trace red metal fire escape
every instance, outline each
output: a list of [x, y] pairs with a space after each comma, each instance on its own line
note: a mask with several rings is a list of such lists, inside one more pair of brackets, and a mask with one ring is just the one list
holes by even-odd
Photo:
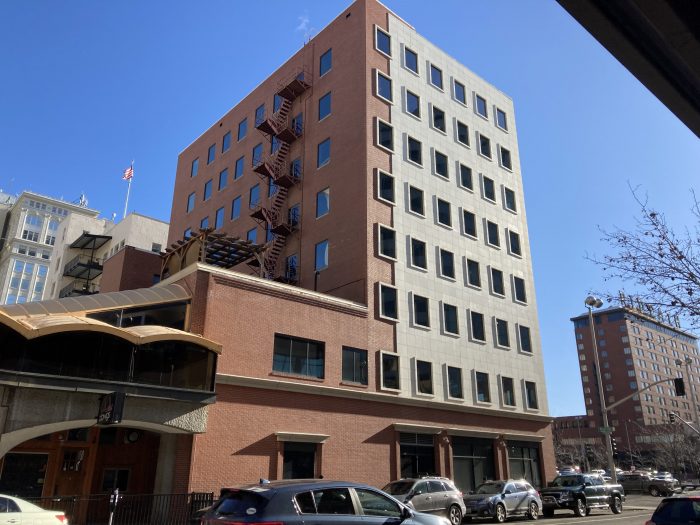
[[297, 228], [298, 218], [297, 214], [285, 213], [286, 200], [290, 188], [301, 181], [301, 164], [290, 162], [288, 158], [292, 143], [303, 135], [302, 113], [295, 117], [291, 113], [293, 102], [309, 88], [308, 75], [305, 71], [301, 71], [288, 80], [279, 84], [276, 95], [281, 102], [275, 112], [256, 121], [256, 128], [270, 140], [271, 153], [254, 160], [253, 170], [272, 184], [276, 190], [267, 207], [260, 205], [252, 212], [251, 217], [264, 227], [270, 236], [263, 263], [262, 274], [265, 278], [283, 280], [289, 282], [296, 282], [297, 269], [286, 268], [281, 274], [277, 269], [280, 256], [286, 243], [287, 237]]

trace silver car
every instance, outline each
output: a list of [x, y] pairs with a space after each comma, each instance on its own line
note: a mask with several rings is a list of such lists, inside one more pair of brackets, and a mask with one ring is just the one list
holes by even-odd
[[391, 482], [382, 489], [396, 498], [400, 501], [421, 512], [443, 515], [447, 517], [452, 525], [460, 525], [466, 509], [462, 499], [463, 495], [448, 478], [432, 476], [417, 478], [405, 478]]
[[526, 480], [502, 480], [500, 481], [489, 481], [480, 485], [474, 493], [464, 496], [464, 500], [467, 510], [465, 517], [489, 517], [500, 523], [504, 522], [509, 516], [523, 515], [532, 520], [538, 519], [542, 504], [539, 494]]

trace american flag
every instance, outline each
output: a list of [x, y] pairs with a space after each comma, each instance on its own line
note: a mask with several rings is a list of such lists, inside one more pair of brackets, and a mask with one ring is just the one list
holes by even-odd
[[132, 179], [134, 174], [133, 165], [124, 170], [122, 179], [128, 181]]

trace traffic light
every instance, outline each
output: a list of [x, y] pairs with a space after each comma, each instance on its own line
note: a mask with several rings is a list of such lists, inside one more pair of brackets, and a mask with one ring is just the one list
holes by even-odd
[[675, 412], [671, 412], [670, 411], [669, 416], [670, 423], [676, 423], [676, 414]]
[[682, 377], [677, 377], [679, 378], [674, 378], [674, 382], [675, 394], [677, 396], [686, 396], [685, 392], [684, 381]]
[[617, 448], [616, 439], [615, 437], [611, 437], [611, 446], [613, 455], [616, 455], [617, 453]]

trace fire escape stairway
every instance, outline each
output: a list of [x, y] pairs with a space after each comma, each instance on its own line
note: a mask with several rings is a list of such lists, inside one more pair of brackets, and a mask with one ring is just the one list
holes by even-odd
[[279, 227], [286, 223], [282, 210], [285, 204], [288, 192], [288, 189], [284, 187], [278, 187], [272, 202], [272, 206], [270, 210], [268, 226], [274, 235], [272, 242], [265, 253], [264, 268], [266, 277], [273, 279], [276, 277], [276, 269], [279, 258], [286, 242], [287, 233]]

